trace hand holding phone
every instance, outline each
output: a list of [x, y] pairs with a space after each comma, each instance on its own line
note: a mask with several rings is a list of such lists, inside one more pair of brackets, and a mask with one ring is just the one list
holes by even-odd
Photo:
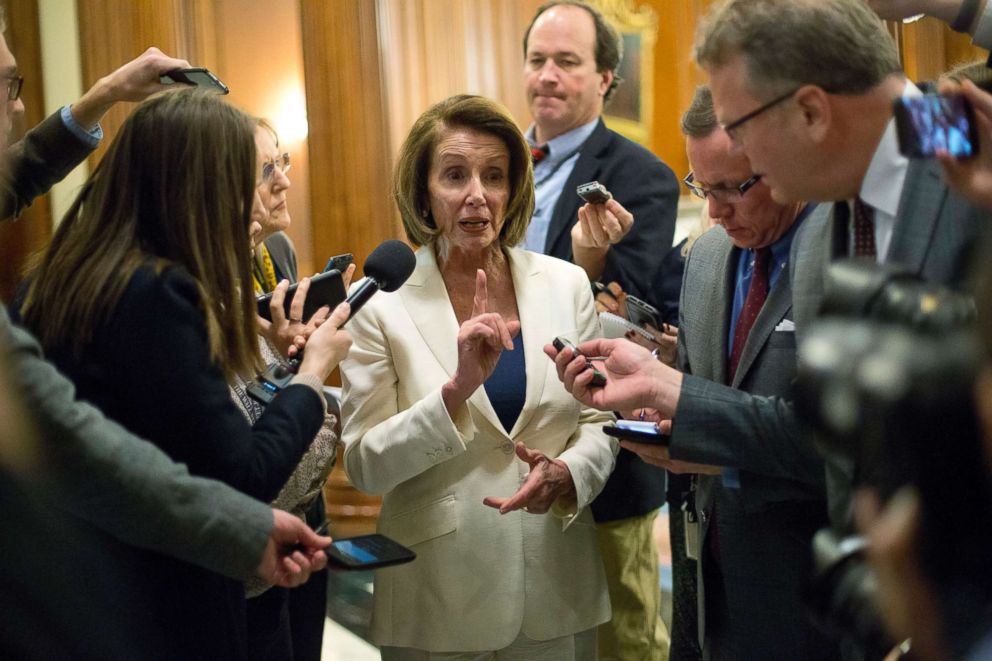
[[[346, 298], [346, 294], [341, 273], [336, 270], [331, 270], [313, 277], [310, 281], [310, 287], [306, 295], [302, 316], [298, 321], [306, 322], [317, 310], [326, 305], [332, 310]], [[257, 297], [257, 309], [259, 316], [266, 320], [271, 321], [270, 303], [272, 298], [272, 292]], [[298, 287], [298, 282], [291, 285], [284, 296], [284, 313], [287, 319], [291, 318], [290, 311], [293, 299]]]
[[[573, 357], [583, 355], [575, 345], [567, 339], [559, 336], [554, 339], [552, 343], [556, 350], [560, 352], [567, 347], [572, 351]], [[588, 368], [593, 370], [593, 378], [590, 384], [593, 387], [602, 387], [606, 385], [606, 379], [605, 375], [594, 367], [589, 362]]]
[[203, 87], [214, 90], [222, 94], [229, 94], [229, 88], [218, 78], [206, 68], [196, 67], [197, 68], [176, 69], [165, 73], [160, 76], [160, 82], [163, 84], [173, 84], [178, 83]]
[[597, 181], [593, 181], [578, 186], [576, 191], [579, 197], [585, 201], [592, 204], [604, 204], [612, 198], [612, 194], [601, 184]]

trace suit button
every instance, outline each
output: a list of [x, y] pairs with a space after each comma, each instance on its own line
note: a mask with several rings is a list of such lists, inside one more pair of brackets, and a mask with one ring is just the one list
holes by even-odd
[[506, 441], [499, 447], [503, 453], [508, 455], [513, 453], [514, 447], [513, 443]]

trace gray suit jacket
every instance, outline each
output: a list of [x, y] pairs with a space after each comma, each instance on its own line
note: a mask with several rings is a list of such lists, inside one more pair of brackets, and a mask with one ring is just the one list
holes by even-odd
[[[904, 265], [927, 281], [946, 285], [956, 289], [968, 289], [972, 254], [981, 246], [982, 239], [992, 225], [992, 212], [975, 207], [949, 189], [944, 180], [939, 162], [927, 159], [912, 159], [906, 177], [890, 247], [884, 262]], [[808, 319], [816, 317], [824, 295], [829, 262], [848, 255], [847, 202], [835, 204], [833, 214], [812, 217], [799, 229], [794, 240], [790, 265], [795, 286], [807, 294], [796, 303], [796, 313]], [[853, 466], [836, 456], [826, 455], [827, 479], [831, 521], [838, 529], [849, 530], [853, 524], [851, 505]], [[801, 344], [809, 325], [796, 323], [797, 339]]]
[[[671, 436], [672, 458], [738, 468], [740, 489], [724, 488], [720, 476], [697, 476], [696, 509], [700, 523], [698, 577], [699, 634], [705, 655], [720, 654], [750, 658], [828, 658], [836, 651], [815, 632], [805, 617], [799, 592], [808, 574], [810, 541], [815, 530], [826, 523], [824, 464], [797, 420], [790, 397], [796, 369], [796, 334], [793, 329], [810, 322], [793, 303], [804, 298], [806, 293], [794, 287], [788, 272], [780, 274], [751, 330], [734, 380], [727, 384], [728, 336], [739, 251], [721, 227], [706, 232], [694, 245], [686, 262], [680, 306], [679, 362], [684, 378]], [[719, 552], [722, 589], [706, 597], [706, 580], [713, 570], [705, 541], [713, 534], [712, 525], [719, 527]], [[714, 606], [729, 613], [728, 622], [719, 632], [706, 633], [706, 605]], [[818, 207], [808, 219], [829, 214], [829, 207]]]
[[[270, 508], [216, 481], [191, 477], [185, 467], [172, 461], [159, 448], [138, 438], [107, 419], [93, 407], [76, 400], [73, 385], [42, 358], [40, 347], [28, 333], [12, 326], [4, 308], [0, 304], [0, 342], [13, 383], [41, 431], [42, 448], [48, 461], [44, 474], [59, 503], [75, 515], [131, 545], [157, 551], [241, 580], [253, 576], [273, 525]], [[54, 114], [10, 148], [7, 156], [13, 159], [8, 172], [17, 174], [17, 179], [0, 178], [0, 205], [5, 217], [18, 212], [36, 196], [46, 191], [89, 153]]]

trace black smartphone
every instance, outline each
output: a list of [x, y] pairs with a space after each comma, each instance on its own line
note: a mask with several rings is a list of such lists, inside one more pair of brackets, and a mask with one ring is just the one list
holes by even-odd
[[353, 261], [353, 253], [345, 253], [343, 254], [334, 256], [329, 259], [323, 271], [326, 272], [332, 270], [337, 270], [344, 273], [347, 268]]
[[973, 108], [963, 95], [926, 94], [918, 97], [900, 97], [895, 102], [894, 109], [900, 152], [907, 157], [922, 158], [934, 156], [937, 150], [944, 150], [957, 159], [971, 158], [977, 154], [979, 142]]
[[670, 436], [659, 432], [655, 423], [643, 421], [620, 420], [614, 425], [607, 425], [602, 428], [606, 434], [614, 437], [635, 442], [667, 446], [670, 444]]
[[656, 328], [660, 330], [661, 326], [659, 321], [660, 313], [655, 307], [634, 296], [628, 294], [626, 298], [627, 316], [630, 321], [635, 324], [642, 327], [649, 323]]
[[[559, 336], [554, 339], [552, 343], [556, 350], [560, 352], [566, 347], [572, 350], [573, 357], [583, 355], [573, 343], [567, 339]], [[602, 387], [606, 385], [606, 378], [604, 374], [597, 369], [590, 363], [590, 366], [593, 372], [593, 378], [589, 385], [595, 387]]]
[[340, 568], [352, 570], [369, 569], [406, 563], [413, 561], [416, 557], [416, 553], [410, 549], [381, 534], [371, 534], [349, 538], [335, 540], [326, 550], [327, 556], [330, 563]]
[[210, 88], [217, 91], [221, 94], [229, 94], [229, 89], [221, 80], [206, 68], [199, 67], [199, 68], [175, 69], [160, 76], [160, 82], [164, 84], [170, 84], [179, 83]]
[[[319, 308], [326, 305], [332, 310], [340, 303], [346, 299], [347, 294], [345, 290], [341, 271], [331, 270], [312, 277], [304, 306], [302, 321], [306, 322]], [[257, 297], [258, 314], [265, 319], [271, 321], [270, 303], [272, 296], [271, 292]], [[298, 283], [293, 283], [288, 289], [284, 302], [284, 314], [289, 318], [292, 301], [298, 287]]]
[[596, 204], [603, 204], [612, 198], [612, 194], [601, 184], [597, 181], [592, 181], [578, 186], [576, 191], [580, 198], [589, 203]]

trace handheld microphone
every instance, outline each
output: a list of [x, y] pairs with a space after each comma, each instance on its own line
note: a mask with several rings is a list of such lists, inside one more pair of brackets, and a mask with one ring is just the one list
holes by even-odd
[[416, 259], [412, 250], [400, 240], [388, 240], [379, 245], [367, 258], [363, 271], [366, 277], [357, 288], [347, 299], [351, 307], [349, 318], [353, 317], [368, 300], [378, 291], [392, 292], [398, 289], [411, 275], [416, 265]]

